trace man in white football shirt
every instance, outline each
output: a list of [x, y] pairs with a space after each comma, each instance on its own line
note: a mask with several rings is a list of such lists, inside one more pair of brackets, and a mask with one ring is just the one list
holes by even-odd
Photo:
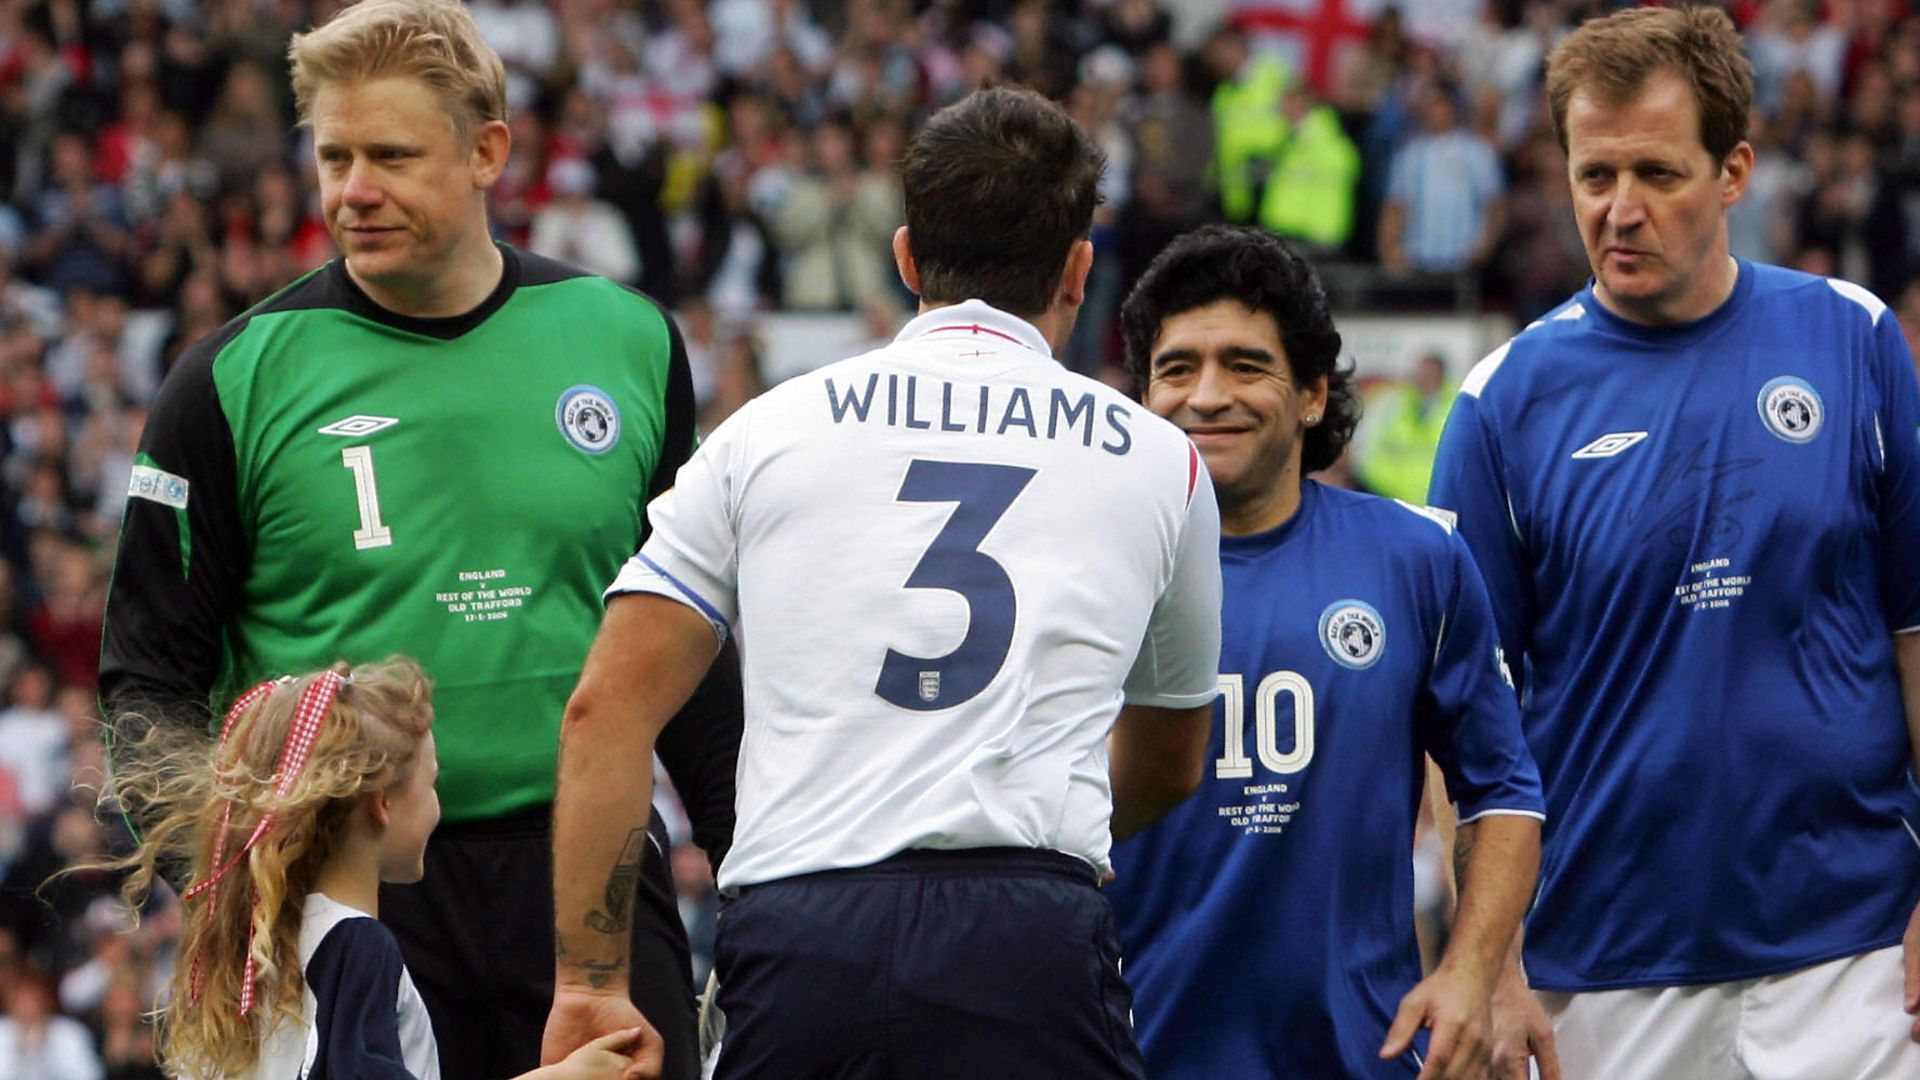
[[632, 1022], [623, 989], [624, 928], [603, 897], [643, 819], [652, 742], [729, 632], [740, 643], [747, 704], [735, 840], [718, 880], [727, 897], [716, 955], [727, 1030], [718, 1077], [1142, 1077], [1111, 913], [1095, 882], [1107, 871], [1110, 840], [1148, 824], [1195, 789], [1203, 764], [1219, 643], [1218, 509], [1196, 450], [1177, 429], [1105, 386], [1063, 370], [1051, 353], [1073, 327], [1093, 253], [1087, 239], [1103, 160], [1084, 132], [1051, 102], [1023, 90], [978, 92], [928, 121], [903, 160], [908, 223], [893, 245], [903, 280], [922, 297], [921, 312], [890, 345], [789, 381], [756, 399], [716, 430], [650, 511], [654, 534], [612, 585], [606, 618], [565, 717], [556, 818], [557, 991], [544, 1054], [553, 1060], [594, 1035]]

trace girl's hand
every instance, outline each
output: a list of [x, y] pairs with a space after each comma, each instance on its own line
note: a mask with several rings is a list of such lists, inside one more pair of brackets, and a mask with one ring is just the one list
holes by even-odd
[[560, 1064], [539, 1070], [542, 1080], [658, 1080], [662, 1073], [664, 1060], [664, 1044], [658, 1032], [643, 1021], [641, 1025], [597, 1038], [571, 1053]]

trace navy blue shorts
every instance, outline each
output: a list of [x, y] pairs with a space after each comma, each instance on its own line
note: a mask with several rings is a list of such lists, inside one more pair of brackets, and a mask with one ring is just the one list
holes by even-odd
[[717, 1080], [840, 1078], [859, 1080], [1145, 1078], [1130, 1021], [1131, 993], [1119, 974], [1119, 947], [1114, 918], [1088, 864], [1057, 852], [1017, 849], [905, 852], [869, 867], [805, 875], [744, 888], [720, 914], [716, 958], [726, 1029], [718, 1063]]

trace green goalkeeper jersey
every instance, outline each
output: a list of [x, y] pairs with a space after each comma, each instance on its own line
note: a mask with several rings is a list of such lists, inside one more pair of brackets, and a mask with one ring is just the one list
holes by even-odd
[[374, 304], [335, 261], [291, 286], [184, 353], [156, 400], [137, 461], [110, 600], [102, 669], [104, 694], [138, 686], [146, 697], [180, 695], [219, 708], [247, 686], [266, 677], [404, 653], [417, 658], [434, 681], [441, 798], [449, 821], [489, 817], [552, 800], [559, 719], [600, 619], [599, 594], [642, 537], [645, 501], [667, 486], [693, 445], [691, 380], [679, 334], [654, 302], [613, 282], [505, 246], [502, 282], [477, 310], [451, 319], [403, 318]]

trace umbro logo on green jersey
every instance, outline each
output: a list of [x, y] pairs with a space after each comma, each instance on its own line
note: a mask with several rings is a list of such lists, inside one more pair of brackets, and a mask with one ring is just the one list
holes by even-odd
[[349, 437], [365, 436], [392, 426], [398, 423], [398, 418], [377, 416], [362, 414], [355, 414], [318, 429], [319, 434]]

